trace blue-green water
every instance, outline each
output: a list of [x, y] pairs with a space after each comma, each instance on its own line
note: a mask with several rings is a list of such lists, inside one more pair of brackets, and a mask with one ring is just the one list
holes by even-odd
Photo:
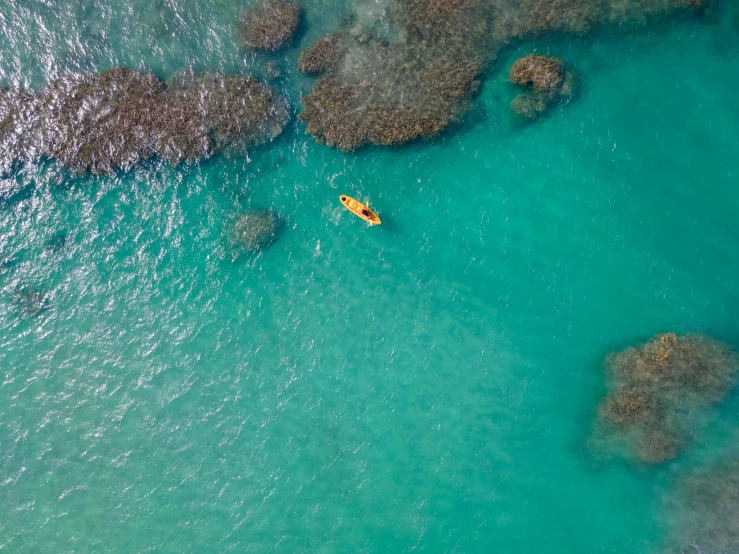
[[[739, 397], [704, 415], [688, 451], [675, 462], [651, 469], [602, 458], [590, 439], [595, 409], [604, 392], [602, 362], [605, 354], [667, 330], [707, 332], [738, 349], [739, 199], [739, 25], [727, 9], [705, 20], [679, 20], [629, 34], [550, 39], [520, 46], [491, 70], [466, 122], [433, 142], [346, 155], [315, 143], [295, 120], [279, 139], [241, 159], [218, 159], [179, 169], [151, 163], [116, 178], [74, 177], [52, 163], [28, 165], [0, 184], [0, 276], [3, 288], [0, 328], [0, 548], [12, 552], [302, 552], [502, 552], [657, 553], [668, 545], [677, 521], [664, 502], [680, 474], [736, 445]], [[233, 43], [233, 22], [243, 5], [224, 2], [93, 2], [69, 5], [3, 1], [0, 74], [6, 83], [43, 87], [49, 77], [69, 69], [98, 70], [121, 64], [167, 75], [184, 67], [232, 72], [258, 71], [265, 58], [240, 52]], [[516, 54], [535, 47], [563, 57], [585, 80], [577, 101], [525, 129], [511, 121], [506, 71]], [[257, 256], [234, 259], [223, 230], [246, 208], [273, 208], [286, 221], [277, 243]], [[337, 2], [309, 3], [302, 44], [308, 44], [339, 20]], [[277, 57], [286, 73], [281, 87], [295, 109], [312, 82], [293, 71], [298, 49]], [[385, 224], [369, 229], [337, 203], [342, 192], [370, 200]], [[49, 309], [29, 318], [10, 292], [22, 286], [52, 292]], [[46, 247], [48, 238], [66, 229], [69, 241], [60, 251]]]

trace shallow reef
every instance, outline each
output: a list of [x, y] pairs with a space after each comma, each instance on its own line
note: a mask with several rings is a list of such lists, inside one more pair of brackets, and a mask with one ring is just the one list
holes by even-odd
[[512, 111], [522, 117], [531, 120], [535, 119], [549, 109], [553, 102], [553, 95], [536, 91], [527, 91], [519, 94], [512, 100], [510, 106]]
[[687, 551], [709, 554], [736, 554], [739, 550], [739, 461], [735, 458], [697, 471], [685, 478], [678, 488], [675, 501], [680, 523], [674, 538], [680, 545], [675, 548], [674, 552], [683, 552]]
[[[480, 85], [476, 78], [480, 70], [478, 59], [461, 60], [443, 57], [443, 52], [417, 52], [404, 47], [399, 51], [397, 45], [377, 43], [365, 52], [370, 59], [363, 60], [368, 74], [348, 78], [344, 76], [328, 76], [318, 81], [311, 92], [302, 99], [304, 109], [298, 117], [307, 124], [307, 132], [319, 140], [344, 151], [350, 151], [368, 143], [387, 146], [402, 144], [419, 137], [433, 137], [450, 124], [462, 112], [464, 99]], [[405, 73], [406, 77], [402, 82], [394, 82], [394, 75]]]
[[230, 232], [229, 237], [233, 245], [238, 252], [249, 253], [253, 253], [259, 250], [264, 249], [271, 245], [277, 237], [278, 219], [272, 212], [264, 210], [253, 210], [240, 217], [234, 224]]
[[[380, 27], [392, 29], [384, 39], [358, 24], [347, 32], [336, 62], [329, 43], [316, 44], [316, 59], [331, 55], [331, 63], [310, 72], [305, 61], [306, 72], [325, 74], [302, 100], [303, 110], [299, 117], [306, 125], [306, 132], [320, 141], [343, 150], [353, 150], [366, 144], [393, 145], [434, 136], [457, 121], [464, 115], [481, 73], [495, 61], [501, 48], [518, 41], [552, 32], [583, 33], [598, 25], [632, 22], [640, 23], [681, 10], [699, 10], [708, 0], [397, 0], [381, 17]], [[524, 91], [512, 104], [513, 111], [531, 120], [572, 94], [573, 77], [559, 70], [554, 79], [547, 77], [535, 89]], [[305, 60], [315, 53], [308, 49]]]
[[112, 68], [100, 74], [86, 73], [69, 74], [52, 81], [42, 95], [40, 119], [43, 152], [78, 173], [92, 172], [100, 174], [129, 169], [153, 155], [152, 131], [164, 101], [164, 85], [153, 74], [122, 68]]
[[526, 88], [530, 87], [537, 91], [546, 92], [554, 92], [561, 89], [564, 79], [564, 65], [562, 61], [557, 58], [532, 54], [517, 59], [509, 71], [509, 80], [514, 84]]
[[38, 123], [38, 114], [40, 106], [39, 96], [30, 90], [0, 87], [0, 175], [11, 172], [19, 162], [32, 161], [39, 157]]
[[618, 438], [626, 438], [629, 452], [644, 462], [659, 463], [675, 458], [686, 445], [688, 433], [684, 416], [692, 410], [722, 401], [734, 387], [739, 360], [727, 345], [703, 335], [680, 335], [667, 333], [658, 335], [640, 347], [632, 347], [607, 357], [606, 368], [611, 381], [610, 391], [601, 404], [598, 412], [599, 418]]
[[60, 230], [53, 234], [44, 241], [44, 249], [49, 252], [55, 254], [60, 252], [66, 248], [69, 243], [69, 236], [68, 231], [64, 230]]
[[185, 72], [174, 75], [167, 81], [166, 102], [167, 109], [162, 114], [162, 122], [155, 131], [157, 154], [175, 164], [182, 160], [195, 161], [220, 152], [232, 153], [241, 152], [248, 146], [260, 144], [278, 136], [289, 118], [287, 104], [269, 87], [248, 76], [229, 76]]
[[51, 82], [44, 91], [36, 94], [17, 89], [3, 89], [0, 94], [0, 171], [8, 171], [20, 162], [35, 160], [42, 156], [53, 158], [77, 173], [107, 174], [131, 169], [135, 165], [157, 155], [173, 164], [201, 160], [219, 152], [242, 151], [247, 146], [270, 140], [279, 134], [289, 118], [286, 103], [271, 88], [251, 77], [184, 73], [172, 77], [166, 84], [150, 73], [121, 68], [113, 68], [101, 73], [75, 73], [65, 75]]
[[517, 59], [509, 71], [509, 81], [515, 85], [527, 89], [516, 96], [512, 101], [510, 106], [514, 113], [528, 120], [533, 120], [548, 111], [554, 106], [570, 99], [573, 95], [575, 78], [573, 74], [565, 71], [564, 63], [559, 59], [535, 54], [531, 54]]
[[336, 68], [341, 58], [341, 44], [339, 35], [329, 35], [321, 38], [314, 43], [308, 48], [301, 52], [298, 62], [298, 71], [307, 74], [321, 74]]
[[16, 305], [26, 317], [34, 317], [40, 314], [50, 307], [51, 294], [43, 290], [27, 287], [21, 287], [11, 291], [11, 297]]
[[281, 49], [289, 43], [299, 24], [301, 15], [301, 8], [295, 3], [279, 0], [268, 0], [265, 2], [252, 6], [243, 13], [239, 20], [239, 37], [242, 44], [249, 48], [273, 51]]

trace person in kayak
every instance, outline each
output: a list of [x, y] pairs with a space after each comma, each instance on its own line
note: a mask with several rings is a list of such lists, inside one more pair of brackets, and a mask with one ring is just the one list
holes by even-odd
[[364, 208], [361, 210], [361, 214], [365, 217], [368, 217], [368, 219], [371, 215], [368, 209]]

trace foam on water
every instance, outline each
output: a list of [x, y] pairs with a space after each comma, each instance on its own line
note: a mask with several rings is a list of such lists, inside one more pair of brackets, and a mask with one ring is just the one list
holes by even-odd
[[[381, 551], [650, 552], [669, 544], [672, 518], [661, 501], [693, 467], [727, 450], [736, 436], [736, 398], [705, 415], [688, 450], [676, 462], [654, 469], [601, 460], [588, 438], [604, 387], [604, 355], [665, 331], [707, 333], [737, 348], [736, 332], [739, 144], [737, 138], [739, 54], [736, 23], [728, 13], [705, 21], [676, 21], [628, 36], [549, 39], [521, 46], [490, 72], [466, 122], [434, 141], [392, 150], [366, 149], [350, 156], [316, 144], [295, 120], [276, 143], [253, 150], [247, 158], [221, 158], [181, 168], [150, 162], [118, 177], [74, 177], [52, 163], [28, 164], [3, 182], [0, 227], [0, 544], [9, 551]], [[72, 10], [54, 4], [5, 2], [0, 10], [3, 20], [0, 74], [7, 83], [40, 87], [62, 71], [127, 65], [167, 76], [188, 66], [231, 73], [259, 70], [266, 60], [276, 60], [286, 71], [282, 84], [294, 107], [313, 81], [294, 72], [297, 49], [271, 58], [237, 50], [233, 25], [242, 6], [222, 3], [83, 4]], [[578, 101], [523, 129], [510, 117], [506, 72], [516, 55], [536, 48], [560, 56], [585, 79]], [[278, 240], [255, 256], [232, 256], [228, 227], [248, 209], [272, 209], [285, 223]], [[339, 20], [343, 6], [318, 1], [306, 7], [305, 47]], [[370, 229], [338, 205], [340, 193], [369, 199], [384, 223]], [[41, 291], [49, 304], [36, 314], [16, 292]]]

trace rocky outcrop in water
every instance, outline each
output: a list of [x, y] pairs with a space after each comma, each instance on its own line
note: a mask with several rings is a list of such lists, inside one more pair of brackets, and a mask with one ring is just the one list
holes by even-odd
[[162, 107], [165, 103], [164, 85], [152, 74], [121, 68], [113, 68], [100, 74], [82, 73], [65, 75], [50, 83], [41, 98], [40, 122], [43, 153], [79, 173], [110, 173], [120, 169], [125, 171], [153, 155], [153, 132]]
[[599, 407], [599, 417], [610, 429], [616, 439], [625, 439], [631, 452], [640, 460], [650, 463], [657, 463], [673, 459], [685, 445], [688, 433], [685, 427], [685, 414], [704, 406], [722, 401], [734, 387], [739, 361], [733, 351], [724, 344], [702, 335], [680, 335], [666, 333], [657, 336], [640, 347], [629, 348], [607, 358], [606, 365], [611, 381], [610, 391]]
[[221, 152], [241, 151], [248, 146], [262, 143], [277, 136], [289, 118], [286, 104], [272, 89], [248, 76], [199, 75], [188, 73], [176, 75], [165, 84], [152, 74], [123, 68], [113, 68], [100, 74], [78, 73], [65, 75], [51, 82], [45, 91], [37, 94], [15, 89], [0, 90], [0, 170], [7, 172], [19, 162], [35, 160], [42, 156], [53, 158], [77, 173], [105, 174], [128, 169], [156, 155], [174, 164], [197, 161]]
[[239, 36], [243, 45], [250, 48], [273, 51], [281, 49], [289, 43], [299, 24], [301, 15], [301, 8], [295, 3], [279, 0], [268, 0], [262, 3], [251, 7], [242, 14], [239, 21]]

